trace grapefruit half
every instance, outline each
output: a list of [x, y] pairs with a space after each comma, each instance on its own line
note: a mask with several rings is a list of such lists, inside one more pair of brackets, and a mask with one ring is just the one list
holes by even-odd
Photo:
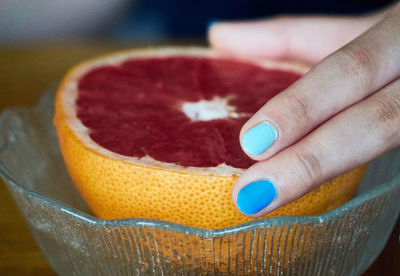
[[[232, 186], [239, 174], [254, 163], [241, 150], [238, 137], [241, 126], [266, 102], [298, 79], [308, 70], [307, 66], [294, 62], [267, 61], [257, 62], [241, 61], [219, 56], [210, 50], [195, 48], [160, 48], [128, 51], [114, 54], [86, 62], [72, 69], [65, 77], [57, 92], [54, 120], [62, 153], [68, 170], [77, 188], [96, 216], [106, 219], [129, 218], [145, 218], [158, 219], [201, 228], [214, 229], [232, 226], [254, 220], [241, 214], [232, 203], [231, 194]], [[266, 216], [316, 215], [332, 209], [349, 200], [355, 191], [366, 169], [362, 166], [326, 183], [299, 199], [270, 213]]]

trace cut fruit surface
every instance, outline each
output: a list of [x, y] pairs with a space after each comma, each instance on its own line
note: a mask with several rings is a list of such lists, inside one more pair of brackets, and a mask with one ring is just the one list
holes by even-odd
[[286, 88], [301, 76], [297, 73], [275, 69], [266, 69], [256, 65], [230, 60], [204, 57], [171, 56], [167, 57], [129, 59], [119, 64], [99, 67], [88, 72], [79, 79], [77, 105], [78, 117], [89, 130], [89, 137], [101, 146], [118, 154], [140, 158], [148, 156], [158, 161], [172, 163], [187, 167], [213, 167], [223, 164], [237, 168], [247, 169], [253, 162], [241, 150], [238, 137], [242, 125], [266, 102], [275, 95]]
[[[65, 78], [57, 93], [55, 121], [61, 148], [67, 167], [76, 186], [95, 214], [103, 218], [119, 218], [134, 217], [160, 219], [197, 227], [214, 229], [235, 225], [252, 220], [235, 209], [231, 197], [231, 189], [236, 177], [254, 162], [242, 152], [239, 142], [239, 134], [241, 127], [263, 104], [297, 80], [308, 70], [307, 66], [296, 63], [272, 61], [256, 63], [223, 58], [208, 50], [192, 48], [167, 48], [124, 52], [84, 63], [71, 71]], [[315, 215], [334, 208], [348, 200], [354, 192], [366, 167], [360, 167], [319, 187], [300, 199], [273, 212], [267, 216], [294, 215]]]

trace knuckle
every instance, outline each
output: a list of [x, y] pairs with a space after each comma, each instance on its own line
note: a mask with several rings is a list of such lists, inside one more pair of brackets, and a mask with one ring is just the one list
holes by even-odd
[[311, 119], [310, 112], [310, 105], [308, 99], [307, 101], [305, 97], [294, 93], [290, 97], [291, 108], [292, 113], [296, 114], [297, 117], [301, 120], [306, 120]]
[[339, 61], [339, 70], [345, 74], [350, 76], [361, 82], [361, 84], [367, 87], [371, 85], [372, 77], [374, 74], [374, 63], [376, 54], [372, 47], [355, 45], [348, 45], [340, 51], [341, 58], [340, 56]]
[[321, 164], [317, 155], [308, 150], [303, 150], [295, 152], [295, 157], [298, 165], [297, 165], [295, 170], [297, 175], [301, 180], [306, 190], [316, 187], [319, 182], [318, 180], [320, 179], [322, 171], [321, 170]]
[[383, 142], [389, 142], [398, 131], [398, 127], [400, 124], [400, 100], [394, 96], [388, 95], [379, 95], [374, 98], [372, 102], [372, 106], [370, 109], [371, 115], [372, 117], [371, 122], [378, 126], [381, 130], [383, 135]]
[[[299, 129], [303, 129], [306, 124], [310, 124], [313, 121], [311, 113], [312, 108], [310, 103], [307, 98], [299, 94], [293, 93], [288, 94], [283, 109], [281, 104], [279, 109], [282, 116], [279, 121], [281, 123], [279, 124], [281, 128], [285, 129], [285, 132], [292, 133]], [[290, 118], [290, 120], [287, 119]]]

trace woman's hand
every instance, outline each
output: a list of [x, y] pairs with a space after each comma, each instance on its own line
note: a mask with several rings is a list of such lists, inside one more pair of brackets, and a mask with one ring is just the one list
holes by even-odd
[[233, 189], [233, 200], [240, 211], [251, 217], [259, 217], [302, 196], [322, 183], [364, 163], [399, 145], [400, 137], [400, 4], [387, 11], [370, 16], [356, 18], [320, 17], [286, 17], [257, 22], [217, 23], [212, 25], [209, 31], [209, 40], [214, 48], [226, 54], [247, 58], [301, 59], [310, 63], [315, 63], [324, 58], [298, 81], [264, 105], [242, 128], [240, 139], [243, 150], [253, 159], [259, 161], [238, 178]]

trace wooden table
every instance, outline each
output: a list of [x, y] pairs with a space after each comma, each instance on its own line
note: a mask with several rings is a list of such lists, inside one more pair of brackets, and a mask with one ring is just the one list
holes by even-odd
[[[0, 112], [7, 107], [15, 105], [32, 105], [36, 103], [42, 92], [63, 75], [67, 69], [81, 60], [114, 50], [128, 47], [131, 45], [121, 45], [97, 43], [78, 44], [46, 45], [30, 47], [0, 47]], [[0, 183], [0, 275], [56, 275], [42, 257], [29, 232], [15, 204], [8, 193], [4, 183]], [[397, 224], [383, 252], [364, 276], [393, 276], [400, 275], [400, 246], [398, 237], [400, 233], [400, 219]]]

